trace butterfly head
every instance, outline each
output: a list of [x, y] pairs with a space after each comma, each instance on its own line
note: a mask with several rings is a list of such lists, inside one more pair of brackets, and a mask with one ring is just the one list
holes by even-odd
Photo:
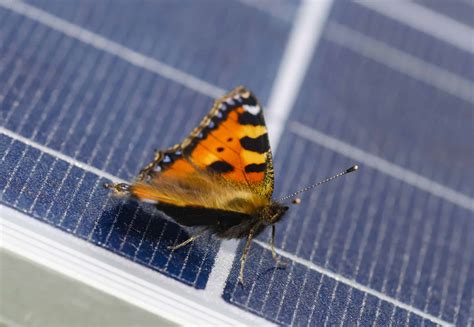
[[273, 201], [269, 205], [264, 207], [257, 212], [258, 217], [264, 224], [265, 225], [270, 225], [274, 224], [280, 220], [284, 215], [289, 208], [289, 207], [281, 204], [277, 202]]
[[276, 201], [272, 201], [257, 211], [257, 215], [260, 221], [266, 226], [275, 224], [277, 222], [281, 219], [289, 208], [290, 207], [280, 202], [293, 198], [291, 203], [297, 205], [301, 203], [301, 198], [294, 198], [294, 197], [299, 194], [314, 188], [320, 185], [335, 179], [348, 173], [358, 170], [358, 166], [355, 165], [344, 171], [326, 179], [322, 181], [309, 186], [302, 189], [282, 198]]

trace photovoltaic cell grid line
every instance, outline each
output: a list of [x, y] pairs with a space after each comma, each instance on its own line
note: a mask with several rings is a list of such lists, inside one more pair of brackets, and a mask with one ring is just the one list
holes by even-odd
[[[473, 228], [472, 215], [465, 210], [409, 185], [370, 169], [362, 168], [358, 173], [307, 196], [302, 205], [293, 208], [292, 212], [277, 228], [277, 246], [295, 255], [416, 308], [436, 316], [441, 312], [445, 313], [443, 318], [449, 321], [456, 315], [466, 314], [472, 289], [469, 283], [472, 273], [470, 252], [466, 250], [474, 245], [469, 232]], [[280, 323], [289, 324], [292, 320], [303, 321], [307, 315], [307, 306], [315, 305], [317, 310], [331, 310], [331, 323], [351, 322], [355, 312], [363, 318], [363, 324], [377, 321], [377, 315], [368, 314], [362, 303], [372, 296], [351, 287], [347, 296], [337, 297], [340, 288], [349, 287], [344, 282], [334, 283], [334, 279], [325, 277], [321, 282], [308, 279], [315, 278], [314, 272], [295, 270], [295, 262], [290, 261], [287, 270], [273, 270], [274, 262], [264, 257], [272, 258], [269, 250], [262, 249], [266, 256], [256, 254], [254, 245], [247, 265], [245, 289], [236, 285], [239, 265], [235, 265], [225, 292], [226, 299], [248, 308]], [[316, 174], [307, 169], [311, 164], [301, 162], [295, 170], [307, 173], [293, 180], [303, 186], [309, 178], [317, 180], [329, 175], [334, 167], [348, 165], [350, 161], [346, 158], [287, 133], [280, 148], [282, 152], [296, 155], [298, 149], [304, 148], [310, 156], [322, 158]], [[395, 314], [390, 305], [380, 300], [375, 306], [380, 305], [378, 314], [386, 318]], [[329, 288], [331, 296], [324, 295], [320, 300], [312, 287], [314, 283]], [[325, 315], [316, 319], [316, 325], [324, 323]], [[302, 306], [292, 316], [287, 311]], [[289, 182], [292, 176], [283, 178], [283, 182]], [[402, 323], [397, 316], [393, 323]], [[453, 226], [453, 218], [460, 220]], [[260, 240], [268, 241], [268, 234]], [[410, 315], [411, 319], [418, 319], [417, 315]], [[289, 163], [284, 168], [291, 170]], [[361, 298], [354, 298], [358, 293]], [[305, 292], [312, 293], [306, 297]]]
[[[245, 285], [250, 284], [255, 288], [243, 287], [237, 283], [238, 269], [234, 269], [231, 273], [232, 282], [227, 284], [224, 294], [224, 298], [242, 308], [282, 325], [309, 326], [318, 326], [326, 324], [344, 323], [344, 325], [354, 325], [358, 322], [363, 325], [387, 326], [390, 322], [394, 325], [404, 325], [408, 322], [414, 325], [436, 326], [431, 320], [423, 319], [419, 316], [373, 296], [312, 270], [305, 265], [292, 261], [286, 260], [287, 264], [285, 269], [274, 270], [274, 262], [271, 252], [255, 244], [252, 248], [251, 257], [259, 257], [260, 266], [252, 264], [258, 263], [253, 260], [248, 270], [249, 274]], [[260, 286], [274, 284], [269, 290]], [[238, 255], [243, 250], [241, 246]]]
[[[247, 264], [245, 288], [237, 284], [239, 252], [224, 293], [226, 300], [281, 324], [310, 325], [362, 324], [393, 325], [422, 324], [422, 317], [412, 312], [418, 310], [448, 323], [465, 326], [471, 317], [474, 275], [472, 251], [474, 227], [472, 211], [374, 169], [362, 166], [359, 171], [305, 196], [300, 206], [291, 208], [290, 214], [277, 228], [277, 247], [306, 261], [388, 296], [393, 301], [385, 301], [362, 292], [357, 288], [320, 274], [288, 258], [288, 269], [275, 269], [270, 251], [254, 244]], [[474, 161], [470, 139], [474, 109], [472, 103], [396, 69], [396, 65], [368, 56], [374, 52], [363, 49], [364, 43], [357, 48], [334, 41], [335, 30], [344, 27], [344, 33], [356, 32], [364, 35], [374, 44], [379, 41], [472, 82], [473, 56], [371, 11], [356, 3], [335, 2], [333, 9], [300, 93], [276, 156], [276, 198], [313, 181], [317, 181], [353, 164], [353, 160], [321, 145], [318, 140], [303, 139], [299, 130], [291, 128], [293, 121], [331, 136], [471, 197], [474, 183], [471, 167]], [[397, 300], [412, 309], [407, 311], [392, 304]], [[270, 238], [267, 233], [260, 238], [265, 243]], [[433, 324], [433, 319], [427, 319], [424, 324]]]
[[[102, 185], [106, 180], [71, 163], [75, 160], [124, 180], [132, 180], [143, 166], [151, 160], [154, 148], [166, 148], [184, 138], [212, 106], [213, 98], [181, 85], [179, 80], [173, 81], [126, 60], [119, 54], [107, 51], [86, 40], [68, 36], [52, 24], [0, 7], [1, 26], [0, 31], [0, 55], [1, 122], [11, 135], [19, 135], [45, 147], [71, 158], [66, 162], [2, 134], [1, 189], [1, 202], [36, 218], [202, 290], [205, 286], [219, 246], [216, 240], [203, 240], [190, 247], [171, 253], [166, 247], [186, 240], [187, 234], [175, 224], [168, 221], [151, 208], [112, 198]], [[175, 67], [187, 69], [191, 66], [198, 70], [189, 69], [198, 78], [212, 82], [226, 80], [233, 87], [240, 83], [248, 85], [265, 98], [279, 63], [289, 24], [245, 5], [236, 3], [230, 6], [211, 6], [205, 10], [199, 6], [186, 8], [177, 4], [163, 3], [154, 6], [134, 4], [132, 11], [128, 3], [103, 3], [98, 7], [86, 2], [76, 9], [76, 3], [46, 2], [34, 3], [49, 12], [70, 21], [79, 33], [85, 26], [100, 37], [105, 36], [128, 48], [147, 54], [151, 60], [161, 60]], [[249, 74], [257, 59], [253, 53], [258, 47], [261, 55], [264, 48], [273, 50], [259, 66], [268, 73], [243, 76], [240, 70], [246, 67]], [[263, 35], [235, 33], [234, 25], [243, 21], [252, 23], [245, 28], [265, 30], [272, 39], [260, 39]], [[174, 38], [170, 47], [169, 39], [176, 27], [169, 15], [179, 17], [188, 23], [180, 23], [180, 38]], [[209, 48], [211, 41], [228, 45], [223, 49]], [[209, 22], [195, 26], [194, 21]], [[219, 23], [223, 30], [212, 27]], [[148, 15], [149, 20], [139, 19]], [[204, 43], [200, 36], [208, 39]], [[228, 63], [237, 60], [234, 65]]]
[[432, 1], [414, 0], [419, 4], [431, 9], [436, 12], [444, 15], [471, 27], [474, 27], [474, 17], [472, 14], [472, 4], [468, 1], [459, 1], [452, 3], [447, 3], [443, 1]]
[[[242, 83], [254, 91], [264, 103], [268, 98], [272, 83], [278, 67], [291, 23], [265, 14], [265, 12], [236, 1], [189, 2], [185, 5], [170, 1], [161, 1], [157, 4], [146, 1], [120, 2], [109, 0], [98, 3], [88, 2], [63, 3], [46, 0], [28, 2], [66, 20], [142, 53], [224, 89], [229, 90]], [[297, 1], [288, 7], [297, 7]], [[259, 74], [256, 73], [257, 64]]]

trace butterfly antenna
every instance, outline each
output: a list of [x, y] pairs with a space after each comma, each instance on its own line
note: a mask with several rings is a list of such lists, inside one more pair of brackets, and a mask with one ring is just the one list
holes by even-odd
[[[308, 186], [282, 198], [277, 201], [280, 202], [288, 199], [294, 197], [299, 194], [307, 191], [317, 187], [323, 184], [333, 180], [340, 177], [344, 175], [355, 171], [358, 170], [358, 165], [354, 165], [346, 170], [335, 175], [331, 177], [325, 179], [319, 182], [312, 185]], [[302, 201], [299, 199], [294, 199], [296, 200], [292, 202], [295, 204], [298, 204]]]

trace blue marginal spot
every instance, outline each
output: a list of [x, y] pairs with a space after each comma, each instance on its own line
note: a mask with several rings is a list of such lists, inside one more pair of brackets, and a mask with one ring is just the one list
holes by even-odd
[[162, 160], [163, 163], [170, 163], [171, 161], [171, 157], [169, 155], [165, 155]]

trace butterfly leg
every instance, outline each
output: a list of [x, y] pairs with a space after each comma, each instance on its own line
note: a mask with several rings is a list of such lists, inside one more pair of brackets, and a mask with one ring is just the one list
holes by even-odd
[[244, 248], [243, 253], [240, 260], [241, 266], [240, 265], [239, 282], [244, 285], [244, 281], [243, 277], [245, 264], [249, 249], [250, 249], [251, 242], [253, 238], [254, 232], [255, 232], [254, 229], [251, 229], [248, 235], [246, 243]]
[[271, 246], [272, 256], [276, 263], [277, 268], [282, 267], [286, 267], [286, 264], [278, 257], [276, 252], [275, 249], [275, 225], [272, 225], [272, 231]]
[[201, 236], [204, 232], [205, 231], [202, 231], [198, 233], [190, 237], [190, 238], [183, 242], [175, 246], [170, 246], [166, 247], [170, 250], [174, 250], [173, 251], [185, 246], [190, 243], [192, 242]]

